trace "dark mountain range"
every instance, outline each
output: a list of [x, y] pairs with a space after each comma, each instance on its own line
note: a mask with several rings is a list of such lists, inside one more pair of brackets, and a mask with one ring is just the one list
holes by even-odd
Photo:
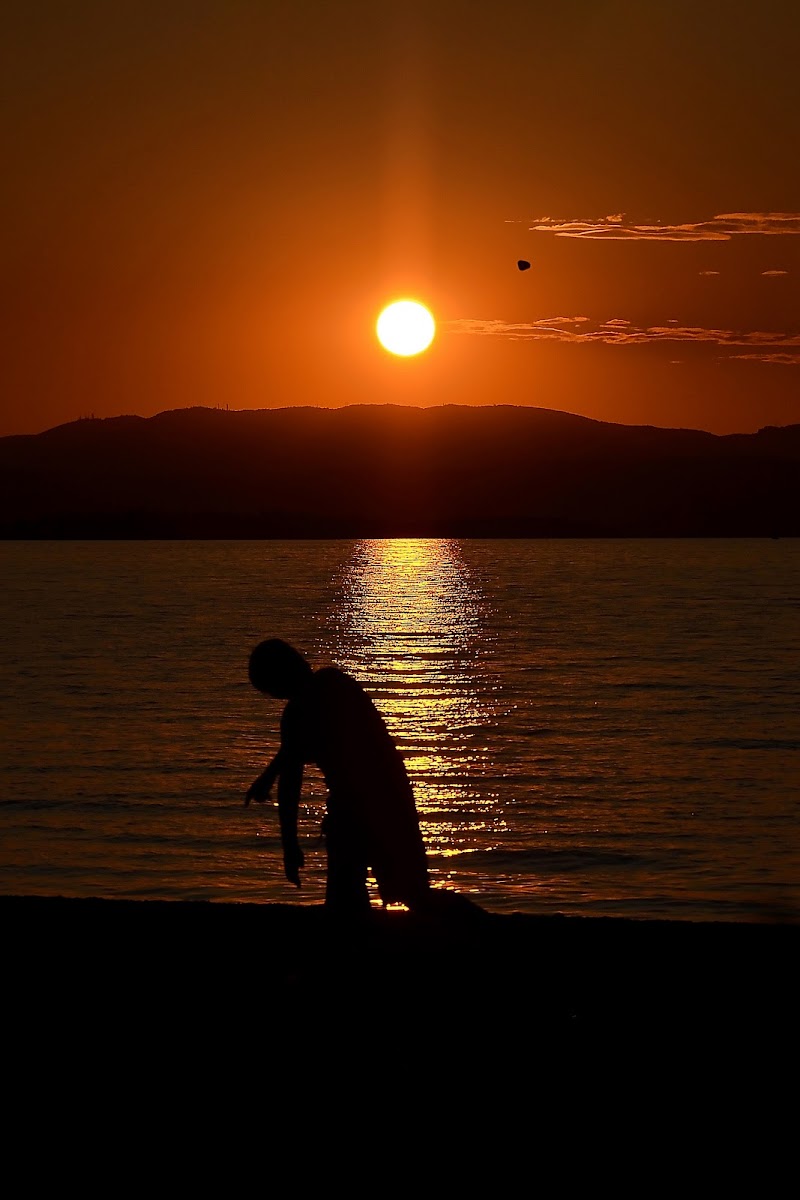
[[339, 409], [305, 408], [241, 411], [197, 408], [169, 411], [150, 418], [83, 419], [39, 434], [0, 438], [0, 535], [4, 537], [253, 537], [408, 536], [800, 536], [800, 425], [763, 428], [756, 434], [719, 436], [699, 431], [610, 424], [550, 410], [511, 406], [418, 408], [362, 405]]

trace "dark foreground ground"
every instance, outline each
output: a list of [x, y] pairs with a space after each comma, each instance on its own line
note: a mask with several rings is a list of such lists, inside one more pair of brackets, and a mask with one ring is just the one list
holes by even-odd
[[199, 1173], [204, 1188], [215, 1157], [225, 1165], [218, 1193], [227, 1195], [240, 1175], [265, 1187], [286, 1176], [305, 1189], [310, 1171], [323, 1170], [323, 1188], [395, 1191], [405, 1175], [412, 1195], [437, 1171], [448, 1194], [518, 1190], [550, 1178], [561, 1190], [578, 1170], [619, 1181], [633, 1170], [638, 1194], [649, 1195], [666, 1169], [694, 1181], [701, 1149], [715, 1194], [721, 1163], [739, 1176], [743, 1154], [756, 1158], [762, 1189], [780, 1194], [776, 1155], [796, 1143], [798, 925], [704, 924], [454, 912], [436, 918], [377, 912], [359, 924], [334, 923], [322, 908], [276, 905], [5, 897], [0, 897], [4, 1094], [16, 1124], [6, 1127], [6, 1150], [20, 1152], [30, 1178], [53, 1168], [63, 1184], [97, 1170], [116, 1187], [127, 1174], [145, 1171], [150, 1182], [168, 1175], [183, 1191], [187, 1172]]
[[284, 905], [68, 899], [0, 896], [6, 1034], [12, 1028], [47, 1039], [55, 1029], [94, 1048], [120, 1039], [179, 1042], [201, 1038], [208, 1047], [268, 1043], [278, 1055], [289, 1049], [383, 1046], [385, 1052], [424, 1045], [431, 1057], [499, 1063], [599, 1050], [606, 1054], [735, 1052], [754, 1056], [797, 1053], [799, 925], [627, 921], [620, 919], [488, 914], [476, 908], [423, 919], [403, 912], [375, 912], [359, 923], [336, 923], [322, 908]]

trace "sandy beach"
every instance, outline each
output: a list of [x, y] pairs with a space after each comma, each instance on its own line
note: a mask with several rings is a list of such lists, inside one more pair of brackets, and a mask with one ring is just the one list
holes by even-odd
[[285, 905], [71, 899], [0, 896], [5, 949], [6, 1007], [16, 1029], [51, 1037], [54, 1023], [85, 1043], [135, 1035], [144, 1044], [185, 1041], [189, 1028], [205, 1047], [267, 1041], [280, 1054], [282, 1037], [314, 1046], [330, 1045], [330, 1033], [389, 1051], [411, 1043], [464, 1059], [479, 1050], [482, 1058], [558, 1057], [571, 1052], [706, 1054], [714, 1050], [756, 1057], [797, 1052], [796, 971], [800, 926], [682, 922], [471, 913], [434, 919], [378, 910], [356, 923], [334, 922], [323, 908]]

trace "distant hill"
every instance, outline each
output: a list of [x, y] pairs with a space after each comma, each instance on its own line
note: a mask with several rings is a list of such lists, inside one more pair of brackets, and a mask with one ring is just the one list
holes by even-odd
[[0, 536], [7, 538], [177, 538], [432, 536], [800, 536], [800, 425], [765, 428], [754, 434], [719, 436], [699, 431], [610, 424], [551, 410], [510, 406], [421, 408], [361, 405], [335, 409], [305, 407], [250, 411], [196, 408], [168, 411], [150, 418], [130, 416], [80, 420], [39, 434], [0, 438]]

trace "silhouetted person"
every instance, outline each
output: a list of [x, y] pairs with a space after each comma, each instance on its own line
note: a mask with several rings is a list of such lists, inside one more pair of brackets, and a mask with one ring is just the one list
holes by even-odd
[[340, 912], [364, 912], [370, 908], [366, 879], [371, 867], [383, 903], [401, 902], [414, 911], [426, 907], [432, 894], [428, 879], [425, 852], [411, 785], [401, 756], [373, 702], [355, 679], [335, 667], [314, 670], [298, 651], [278, 638], [259, 643], [249, 658], [249, 679], [260, 692], [287, 701], [281, 720], [281, 750], [247, 791], [245, 802], [266, 800], [277, 778], [279, 815], [286, 878], [299, 887], [304, 858], [297, 838], [297, 816], [305, 764], [317, 764], [328, 788], [327, 814], [322, 825], [328, 856], [326, 906]]

